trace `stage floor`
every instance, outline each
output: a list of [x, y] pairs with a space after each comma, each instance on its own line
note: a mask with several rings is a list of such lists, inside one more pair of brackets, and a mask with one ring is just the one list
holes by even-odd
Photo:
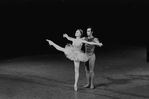
[[73, 62], [66, 58], [63, 53], [59, 52], [56, 54], [52, 54], [28, 56], [4, 60], [0, 62], [0, 99], [149, 99], [149, 63], [146, 62], [146, 51], [145, 47], [134, 47], [122, 47], [104, 50], [96, 54], [97, 58], [95, 66], [95, 89], [83, 88], [83, 86], [86, 82], [85, 73], [83, 63], [81, 63], [80, 70], [80, 76], [78, 84], [79, 89], [76, 93], [73, 89], [74, 79], [74, 71]]

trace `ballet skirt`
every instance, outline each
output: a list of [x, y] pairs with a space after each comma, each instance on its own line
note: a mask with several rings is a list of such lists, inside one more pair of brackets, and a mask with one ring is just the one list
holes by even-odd
[[84, 62], [88, 61], [89, 58], [88, 57], [81, 49], [77, 47], [70, 44], [67, 44], [65, 47], [65, 51], [64, 52], [67, 58], [73, 61], [79, 61]]

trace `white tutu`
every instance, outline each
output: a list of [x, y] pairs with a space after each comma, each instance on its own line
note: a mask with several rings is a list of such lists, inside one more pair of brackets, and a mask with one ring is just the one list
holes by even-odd
[[67, 44], [65, 47], [65, 51], [64, 52], [67, 58], [71, 59], [69, 60], [78, 61], [84, 62], [88, 61], [89, 58], [88, 57], [84, 52], [77, 48], [72, 46], [71, 44]]

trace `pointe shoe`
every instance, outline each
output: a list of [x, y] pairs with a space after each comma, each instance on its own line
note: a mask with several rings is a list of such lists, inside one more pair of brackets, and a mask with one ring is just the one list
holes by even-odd
[[90, 86], [91, 85], [87, 84], [82, 87], [86, 88], [89, 88]]
[[49, 45], [53, 45], [53, 42], [51, 40], [47, 40], [49, 43]]
[[74, 90], [77, 91], [78, 89], [78, 88], [75, 84], [74, 86]]

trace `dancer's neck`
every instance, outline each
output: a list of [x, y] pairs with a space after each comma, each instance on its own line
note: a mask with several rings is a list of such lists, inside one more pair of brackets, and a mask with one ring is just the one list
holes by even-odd
[[76, 37], [76, 39], [80, 39], [80, 37]]
[[89, 35], [91, 36], [88, 36], [88, 38], [93, 38], [93, 35]]

